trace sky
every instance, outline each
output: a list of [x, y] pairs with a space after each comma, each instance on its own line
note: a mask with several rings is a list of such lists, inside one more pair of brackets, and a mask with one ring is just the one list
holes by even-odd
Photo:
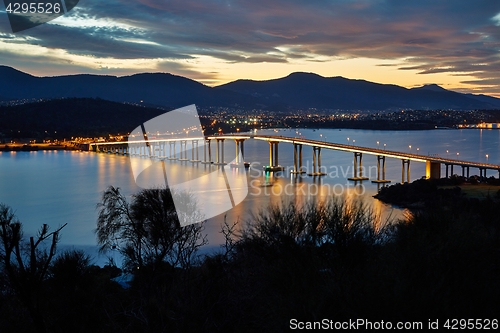
[[0, 64], [12, 67], [37, 76], [49, 76], [86, 73], [121, 76], [145, 72], [165, 72], [184, 76], [214, 86], [239, 79], [265, 80], [282, 77], [294, 72], [313, 72], [326, 77], [336, 76], [411, 87], [434, 83], [455, 91], [479, 93], [500, 97], [500, 0], [418, 0], [308, 0], [205, 0], [201, 1], [183, 0], [80, 0], [77, 6], [67, 14], [40, 26], [17, 33], [12, 33], [3, 2], [0, 2]]

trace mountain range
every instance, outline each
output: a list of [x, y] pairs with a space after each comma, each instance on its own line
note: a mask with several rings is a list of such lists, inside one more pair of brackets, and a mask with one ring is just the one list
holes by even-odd
[[363, 80], [354, 80], [341, 77], [325, 77], [312, 73], [293, 73], [285, 77], [266, 81], [239, 80], [215, 87], [210, 87], [191, 79], [166, 73], [144, 73], [120, 77], [105, 75], [92, 75], [88, 74], [44, 77], [36, 77], [7, 66], [0, 66], [0, 101], [31, 99], [75, 98], [99, 98], [112, 101], [175, 108], [193, 104], [204, 107], [211, 106], [225, 107], [256, 108], [267, 110], [300, 109], [310, 108], [356, 110], [435, 109], [471, 110], [476, 109], [500, 109], [500, 99], [484, 95], [464, 94], [447, 90], [435, 84], [411, 89], [395, 85], [375, 83]]

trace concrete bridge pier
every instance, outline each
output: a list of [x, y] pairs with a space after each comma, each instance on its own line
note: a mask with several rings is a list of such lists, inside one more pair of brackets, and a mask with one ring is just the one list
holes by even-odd
[[281, 171], [285, 168], [279, 165], [278, 158], [278, 146], [279, 142], [273, 141], [269, 141], [270, 148], [269, 153], [269, 165], [264, 167], [265, 172], [266, 171]]
[[486, 173], [487, 169], [485, 168], [479, 168], [480, 174], [480, 179], [485, 179], [487, 178], [487, 174]]
[[180, 140], [180, 156], [179, 161], [188, 161], [187, 154], [187, 140]]
[[[216, 141], [216, 161], [214, 164], [219, 165], [223, 165], [227, 164], [224, 162], [224, 143], [225, 139], [221, 139], [217, 138]], [[220, 150], [219, 147], [219, 143], [220, 145]]]
[[[362, 157], [362, 153], [356, 152], [354, 154], [353, 173], [353, 177], [348, 178], [348, 180], [355, 181], [357, 181], [368, 180], [369, 178], [363, 176]], [[358, 156], [359, 158], [359, 169], [358, 166]], [[359, 170], [359, 177], [358, 174], [358, 168]]]
[[405, 182], [405, 165], [406, 167], [407, 183], [410, 183], [410, 160], [408, 159], [403, 159], [402, 162], [402, 182], [400, 183], [404, 184]]
[[321, 171], [321, 149], [322, 148], [313, 146], [313, 172], [308, 174], [308, 176], [322, 176], [327, 174], [322, 172]]
[[198, 140], [192, 140], [192, 157], [191, 161], [192, 163], [196, 163], [201, 162], [199, 159], [199, 149]]
[[154, 146], [153, 152], [153, 156], [158, 159], [161, 159], [161, 144], [159, 143], [155, 143]]
[[293, 145], [294, 149], [294, 170], [290, 172], [293, 174], [303, 174], [306, 172], [302, 170], [303, 162], [303, 158], [302, 151], [303, 145], [294, 143]]
[[170, 141], [169, 144], [169, 157], [166, 159], [171, 160], [177, 160], [176, 153], [176, 142], [174, 141]]
[[155, 156], [154, 145], [148, 142], [146, 142], [145, 153], [146, 157], [153, 158]]
[[[377, 156], [377, 179], [372, 181], [372, 183], [388, 183], [392, 182], [390, 180], [386, 180], [385, 176], [386, 174], [386, 161], [385, 156]], [[381, 175], [382, 173], [382, 177], [381, 179]], [[381, 162], [382, 160], [382, 164]]]
[[[211, 140], [209, 139], [205, 139], [204, 150], [204, 160], [200, 163], [205, 164], [210, 164], [212, 163], [211, 152]], [[208, 161], [207, 158], [207, 149], [208, 151]]]
[[[231, 164], [231, 167], [234, 168], [248, 167], [250, 164], [244, 162], [244, 143], [245, 139], [234, 139], [235, 143], [235, 152], [236, 154], [235, 163]], [[240, 158], [241, 155], [241, 160]]]
[[166, 158], [165, 147], [165, 142], [159, 142], [158, 145], [159, 150], [159, 154], [158, 158], [162, 160]]
[[[441, 177], [441, 163], [438, 162], [426, 161], [426, 178], [429, 179], [440, 179]], [[446, 176], [448, 179], [448, 165], [446, 165]]]

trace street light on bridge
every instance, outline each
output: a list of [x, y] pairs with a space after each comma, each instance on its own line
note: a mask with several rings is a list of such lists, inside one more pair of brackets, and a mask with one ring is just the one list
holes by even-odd
[[410, 153], [411, 155], [411, 150], [412, 146], [410, 145], [409, 144]]

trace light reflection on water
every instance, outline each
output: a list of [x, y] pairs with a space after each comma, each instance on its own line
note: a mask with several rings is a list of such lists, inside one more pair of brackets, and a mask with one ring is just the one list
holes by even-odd
[[[26, 235], [34, 234], [43, 223], [47, 223], [54, 229], [67, 222], [67, 227], [63, 229], [61, 243], [87, 247], [96, 245], [94, 232], [97, 215], [96, 206], [104, 190], [111, 185], [119, 187], [127, 197], [139, 191], [131, 171], [129, 158], [117, 155], [62, 151], [40, 151], [36, 152], [0, 152], [0, 201], [12, 207], [23, 224]], [[323, 200], [334, 195], [342, 195], [349, 199], [359, 198], [369, 205], [378, 216], [377, 223], [383, 224], [389, 218], [402, 218], [404, 211], [382, 203], [372, 198], [379, 186], [368, 181], [356, 184], [347, 180], [352, 175], [353, 155], [348, 153], [322, 149], [322, 164], [329, 175], [324, 177], [295, 177], [286, 172], [265, 175], [259, 170], [268, 163], [269, 146], [267, 142], [248, 139], [245, 143], [245, 160], [254, 163], [254, 168], [247, 172], [236, 169], [230, 171], [247, 178], [250, 185], [249, 194], [245, 200], [226, 213], [209, 220], [205, 228], [211, 248], [225, 242], [219, 228], [225, 219], [230, 223], [237, 220], [246, 222], [252, 213], [269, 205], [293, 202], [299, 206], [310, 199]], [[356, 141], [356, 145], [368, 147], [383, 147], [384, 142], [388, 150], [409, 151], [409, 145], [423, 155], [438, 154], [443, 157], [456, 158], [456, 153], [465, 160], [500, 164], [500, 130], [477, 130], [387, 131], [344, 130], [299, 130], [261, 131], [257, 133], [290, 136], [302, 136], [307, 138], [342, 143]], [[195, 176], [217, 170], [215, 166], [176, 162], [166, 162], [173, 174]], [[401, 178], [401, 161], [387, 158], [387, 178], [397, 183]], [[280, 143], [279, 148], [280, 165], [293, 166], [293, 145]], [[376, 157], [365, 155], [363, 161], [367, 174], [372, 179], [376, 178]], [[421, 163], [411, 163], [411, 180], [421, 178], [425, 173], [425, 165]], [[226, 161], [234, 158], [235, 146], [233, 140], [225, 140]], [[312, 148], [303, 146], [304, 166], [311, 171]], [[490, 170], [488, 176], [497, 175]], [[471, 175], [479, 173], [471, 169]]]

